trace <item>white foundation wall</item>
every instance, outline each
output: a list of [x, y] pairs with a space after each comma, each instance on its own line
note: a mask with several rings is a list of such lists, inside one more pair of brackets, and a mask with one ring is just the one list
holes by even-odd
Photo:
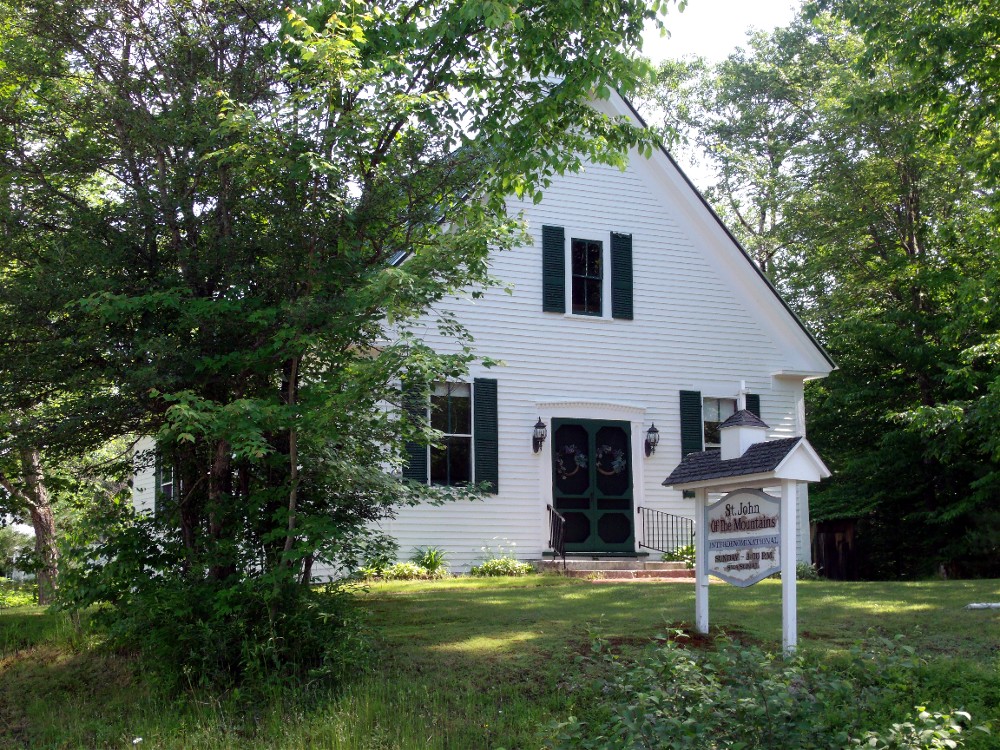
[[[773, 322], [773, 295], [744, 257], [695, 224], [670, 202], [646, 164], [635, 165], [626, 170], [590, 165], [584, 173], [557, 178], [540, 204], [511, 203], [510, 211], [523, 214], [535, 244], [495, 254], [490, 265], [495, 276], [513, 285], [513, 295], [491, 288], [481, 300], [457, 299], [448, 305], [473, 335], [477, 353], [504, 361], [503, 367], [473, 369], [469, 376], [498, 379], [499, 445], [499, 493], [480, 502], [405, 509], [382, 527], [399, 540], [399, 558], [407, 560], [415, 547], [433, 545], [448, 549], [453, 569], [464, 570], [482, 556], [481, 547], [504, 541], [523, 559], [539, 559], [548, 542], [546, 503], [551, 496], [551, 417], [618, 419], [632, 423], [634, 505], [692, 517], [694, 502], [660, 484], [681, 459], [679, 391], [698, 390], [705, 396], [735, 397], [743, 380], [750, 392], [760, 394], [762, 417], [770, 426], [769, 438], [804, 434], [801, 376], [779, 374], [817, 368], [818, 351], [805, 366], [804, 343]], [[618, 320], [542, 312], [542, 225], [564, 226], [567, 238], [610, 239], [610, 231], [632, 234], [634, 320]], [[539, 416], [549, 425], [549, 438], [540, 454], [532, 453], [531, 431]], [[660, 431], [660, 444], [653, 456], [645, 457], [642, 448], [645, 431], [654, 422]], [[808, 515], [800, 512], [799, 559], [808, 559]], [[438, 338], [432, 322], [414, 329], [441, 350], [452, 345]], [[636, 513], [636, 539], [643, 536]]]

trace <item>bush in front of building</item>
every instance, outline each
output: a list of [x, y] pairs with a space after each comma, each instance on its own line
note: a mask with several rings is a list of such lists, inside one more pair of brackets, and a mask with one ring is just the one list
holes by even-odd
[[719, 637], [711, 647], [685, 647], [686, 636], [679, 631], [668, 635], [633, 659], [627, 659], [600, 639], [594, 641], [588, 660], [604, 678], [578, 686], [578, 705], [587, 705], [591, 690], [604, 709], [585, 720], [572, 716], [555, 726], [548, 750], [607, 750], [638, 747], [676, 750], [709, 748], [905, 748], [912, 750], [961, 747], [971, 717], [963, 711], [934, 711], [910, 702], [917, 689], [920, 660], [899, 642], [880, 638], [852, 649], [850, 661], [835, 667], [802, 656], [789, 658]]
[[529, 563], [523, 562], [511, 557], [494, 557], [484, 561], [480, 564], [471, 568], [470, 575], [478, 577], [513, 576], [525, 576], [535, 572], [534, 567]]

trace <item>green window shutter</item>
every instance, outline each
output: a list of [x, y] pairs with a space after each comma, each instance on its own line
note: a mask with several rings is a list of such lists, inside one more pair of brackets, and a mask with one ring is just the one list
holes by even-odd
[[760, 400], [759, 394], [746, 394], [746, 409], [753, 413], [753, 414], [759, 418], [761, 417]]
[[700, 392], [694, 391], [680, 391], [681, 452], [682, 458], [692, 452], [699, 452], [703, 450], [703, 441], [704, 427], [702, 415], [702, 397]]
[[542, 226], [542, 265], [543, 287], [543, 311], [565, 313], [565, 231], [563, 227], [547, 226]]
[[[425, 484], [429, 481], [428, 451], [427, 446], [420, 443], [410, 441], [405, 444], [406, 463], [403, 469], [403, 478]], [[426, 422], [429, 400], [425, 384], [409, 381], [403, 383], [402, 396], [402, 406], [415, 421]]]
[[489, 483], [491, 492], [496, 494], [499, 488], [497, 379], [475, 378], [473, 385], [474, 413], [473, 435], [474, 447], [475, 484]]
[[633, 276], [632, 235], [612, 232], [610, 257], [611, 263], [611, 309], [613, 318], [633, 320]]

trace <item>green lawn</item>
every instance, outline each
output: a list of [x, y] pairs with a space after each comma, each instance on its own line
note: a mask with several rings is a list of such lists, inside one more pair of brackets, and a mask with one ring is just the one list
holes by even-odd
[[[336, 694], [316, 689], [302, 696], [277, 695], [247, 703], [238, 696], [169, 695], [145, 676], [134, 659], [100, 649], [96, 636], [79, 636], [64, 617], [29, 608], [0, 611], [0, 747], [130, 747], [141, 736], [140, 748], [306, 748], [541, 748], [548, 723], [589, 710], [581, 701], [579, 657], [597, 634], [626, 649], [639, 647], [659, 632], [688, 623], [693, 619], [693, 587], [686, 583], [634, 583], [604, 584], [535, 576], [523, 579], [458, 579], [451, 581], [376, 585], [361, 600], [378, 632], [379, 663], [374, 674], [360, 677]], [[901, 635], [927, 659], [925, 700], [935, 708], [967, 708], [978, 723], [1000, 717], [1000, 610], [963, 610], [972, 601], [1000, 601], [1000, 581], [897, 583], [847, 583], [800, 581], [800, 644], [803, 651], [824, 659], [845, 659], [850, 645], [865, 637]], [[743, 639], [775, 648], [780, 640], [780, 583], [767, 581], [745, 590], [714, 584], [711, 590], [711, 623]], [[968, 747], [999, 748], [995, 738], [984, 737]]]

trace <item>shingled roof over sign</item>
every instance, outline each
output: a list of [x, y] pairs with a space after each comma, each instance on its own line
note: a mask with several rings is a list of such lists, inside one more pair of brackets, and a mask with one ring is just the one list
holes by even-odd
[[720, 429], [729, 427], [744, 426], [763, 428], [767, 429], [769, 426], [755, 414], [747, 409], [743, 409], [734, 413], [720, 425]]
[[792, 450], [802, 441], [803, 437], [792, 437], [762, 442], [750, 446], [742, 456], [736, 459], [722, 460], [720, 450], [710, 450], [688, 454], [663, 483], [665, 487], [717, 479], [764, 474], [775, 471]]

